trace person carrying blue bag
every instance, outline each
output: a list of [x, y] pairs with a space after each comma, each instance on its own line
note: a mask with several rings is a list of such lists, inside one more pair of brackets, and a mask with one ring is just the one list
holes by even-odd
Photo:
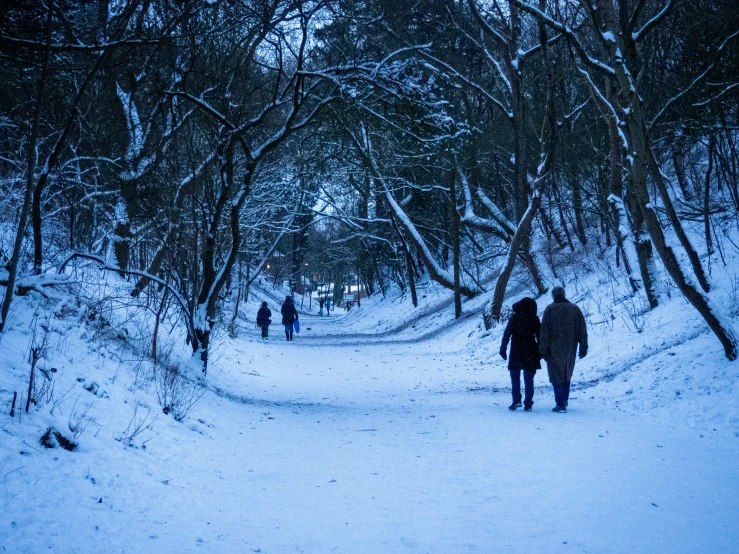
[[286, 340], [291, 341], [293, 340], [293, 336], [294, 324], [297, 324], [298, 320], [298, 313], [293, 300], [292, 296], [287, 296], [281, 307], [282, 321], [285, 330]]

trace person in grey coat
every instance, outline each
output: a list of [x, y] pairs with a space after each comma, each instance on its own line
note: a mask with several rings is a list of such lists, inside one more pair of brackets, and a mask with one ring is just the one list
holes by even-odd
[[569, 398], [570, 386], [579, 346], [579, 358], [584, 358], [588, 351], [587, 332], [585, 320], [580, 308], [567, 300], [564, 287], [554, 287], [552, 291], [553, 303], [546, 308], [543, 314], [539, 337], [539, 349], [541, 357], [546, 361], [550, 381], [554, 389], [556, 406], [551, 411], [565, 413]]

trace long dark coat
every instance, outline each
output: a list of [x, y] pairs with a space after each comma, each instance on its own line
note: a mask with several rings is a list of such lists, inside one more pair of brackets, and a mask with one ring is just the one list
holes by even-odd
[[282, 305], [281, 309], [282, 319], [282, 325], [293, 325], [294, 321], [298, 319], [298, 314], [296, 309], [292, 298], [288, 297]]
[[565, 299], [557, 299], [545, 309], [542, 319], [539, 337], [539, 347], [540, 353], [547, 363], [548, 374], [551, 383], [560, 383], [569, 382], [572, 377], [579, 346], [580, 358], [586, 355], [588, 347], [586, 323], [583, 315], [579, 307]]
[[513, 305], [513, 314], [508, 323], [504, 332], [500, 351], [505, 353], [510, 339], [511, 343], [508, 365], [508, 370], [535, 370], [541, 368], [538, 341], [538, 336], [540, 328], [540, 321], [536, 313], [537, 306], [535, 301], [529, 298], [525, 298]]
[[262, 306], [258, 311], [256, 324], [260, 326], [268, 326], [270, 323], [270, 319], [272, 315], [271, 311], [267, 306]]

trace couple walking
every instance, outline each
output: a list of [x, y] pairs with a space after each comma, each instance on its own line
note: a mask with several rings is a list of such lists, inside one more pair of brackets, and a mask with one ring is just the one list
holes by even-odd
[[[293, 331], [298, 320], [298, 313], [292, 296], [287, 296], [281, 307], [282, 321], [284, 328], [287, 341], [293, 341]], [[272, 314], [265, 300], [258, 311], [256, 323], [261, 329], [261, 336], [264, 340], [268, 338], [268, 330], [271, 323], [271, 318]]]
[[513, 305], [513, 314], [508, 323], [504, 332], [500, 352], [501, 357], [506, 361], [508, 343], [511, 342], [510, 357], [508, 365], [511, 378], [513, 402], [508, 409], [515, 410], [522, 406], [521, 381], [521, 371], [524, 375], [525, 395], [523, 399], [524, 411], [531, 411], [533, 403], [534, 385], [534, 377], [537, 369], [541, 369], [541, 359], [546, 360], [549, 379], [553, 386], [556, 405], [551, 411], [565, 413], [568, 404], [570, 385], [579, 345], [579, 358], [583, 358], [587, 353], [587, 333], [585, 321], [581, 311], [577, 306], [566, 299], [564, 288], [555, 286], [552, 291], [553, 302], [545, 309], [541, 322], [537, 314], [537, 305], [533, 298], [524, 298]]

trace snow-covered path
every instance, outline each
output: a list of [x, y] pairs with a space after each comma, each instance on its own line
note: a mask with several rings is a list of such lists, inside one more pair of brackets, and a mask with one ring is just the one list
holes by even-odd
[[443, 340], [415, 344], [352, 340], [325, 342], [319, 336], [331, 332], [331, 325], [304, 317], [304, 333], [288, 344], [275, 331], [266, 345], [250, 337], [226, 345], [209, 380], [222, 395], [208, 393], [195, 410], [186, 430], [171, 419], [157, 424], [158, 435], [145, 450], [120, 449], [28, 458], [26, 472], [37, 472], [41, 480], [22, 495], [2, 498], [17, 528], [37, 527], [39, 534], [0, 532], [5, 551], [102, 552], [610, 552], [734, 552], [739, 538], [739, 449], [734, 441], [699, 436], [606, 407], [581, 393], [572, 395], [568, 414], [554, 414], [544, 372], [538, 375], [534, 412], [508, 412], [509, 393], [493, 388], [506, 386], [507, 375], [498, 359], [482, 366]]

